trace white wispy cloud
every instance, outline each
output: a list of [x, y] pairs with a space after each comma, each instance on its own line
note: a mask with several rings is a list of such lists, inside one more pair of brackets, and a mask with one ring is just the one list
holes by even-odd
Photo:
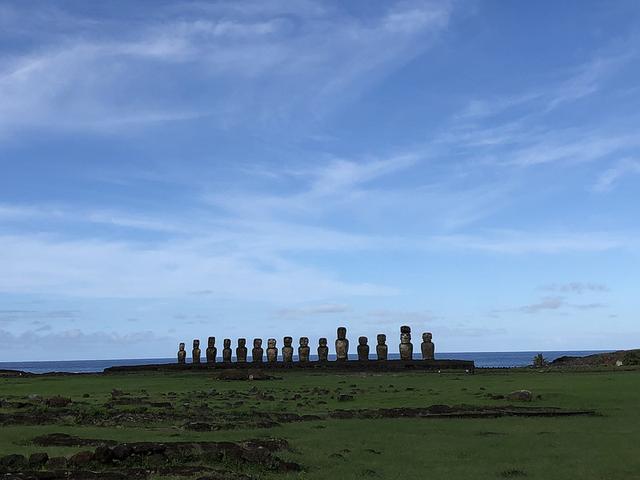
[[499, 316], [505, 313], [520, 313], [529, 315], [542, 314], [551, 312], [573, 310], [585, 311], [608, 308], [607, 304], [599, 302], [583, 303], [576, 304], [571, 302], [564, 296], [558, 295], [553, 296], [546, 296], [533, 303], [528, 304], [512, 308], [494, 310], [490, 313], [494, 316]]
[[459, 119], [466, 119], [492, 117], [521, 107], [523, 111], [516, 114], [528, 117], [545, 115], [568, 103], [577, 101], [596, 93], [601, 89], [604, 83], [616, 74], [624, 65], [637, 58], [637, 54], [633, 49], [625, 48], [623, 52], [615, 52], [607, 55], [599, 54], [587, 62], [580, 64], [560, 73], [554, 73], [555, 79], [546, 78], [539, 79], [544, 86], [521, 92], [497, 96], [486, 99], [473, 99], [462, 112], [455, 116]]
[[462, 234], [435, 236], [432, 240], [433, 245], [441, 248], [458, 249], [472, 251], [482, 251], [491, 253], [518, 254], [534, 253], [549, 254], [556, 254], [566, 252], [600, 252], [618, 249], [636, 249], [638, 245], [638, 238], [636, 234], [614, 234], [610, 232], [555, 232], [551, 231], [545, 232], [513, 230], [504, 230], [500, 231], [491, 231], [477, 232], [473, 234]]
[[24, 309], [20, 310], [9, 310], [5, 309], [0, 311], [0, 323], [18, 323], [22, 324], [26, 322], [39, 323], [45, 320], [73, 320], [79, 317], [80, 312], [76, 310], [28, 310]]
[[601, 283], [587, 282], [570, 282], [566, 283], [545, 285], [539, 289], [555, 292], [570, 293], [582, 294], [588, 292], [598, 292], [605, 293], [611, 291], [607, 285]]
[[[446, 27], [452, 8], [450, 2], [420, 3], [389, 7], [377, 17], [365, 22], [338, 9], [327, 9], [313, 3], [297, 8], [276, 2], [267, 9], [258, 6], [243, 8], [197, 8], [193, 4], [160, 9], [143, 24], [126, 18], [112, 17], [109, 22], [73, 17], [62, 10], [52, 8], [51, 18], [58, 18], [59, 32], [43, 34], [31, 9], [6, 9], [2, 16], [32, 26], [24, 33], [6, 29], [5, 34], [29, 35], [36, 47], [0, 61], [0, 135], [16, 134], [26, 129], [78, 129], [109, 133], [131, 127], [197, 118], [224, 124], [252, 119], [281, 120], [293, 114], [298, 118], [321, 115], [357, 95], [379, 78], [429, 47], [434, 37]], [[188, 94], [195, 84], [208, 86], [199, 97], [191, 100]], [[168, 87], [178, 92], [169, 98], [165, 93]]]
[[7, 356], [5, 360], [16, 361], [50, 360], [55, 358], [78, 359], [121, 358], [152, 358], [163, 354], [167, 356], [174, 351], [175, 339], [157, 333], [153, 331], [134, 331], [125, 333], [110, 331], [88, 331], [79, 329], [55, 330], [48, 328], [27, 329], [19, 333], [4, 330], [0, 330], [0, 346]]
[[554, 296], [550, 297], [546, 297], [535, 303], [530, 304], [519, 307], [516, 310], [523, 313], [530, 314], [536, 314], [544, 311], [561, 309], [567, 305], [566, 298], [559, 296]]
[[624, 158], [616, 163], [614, 166], [604, 171], [599, 177], [593, 188], [597, 192], [608, 192], [612, 190], [619, 181], [628, 176], [636, 175], [640, 175], [640, 161], [632, 158]]
[[[504, 167], [522, 169], [552, 165], [577, 167], [584, 163], [605, 160], [615, 156], [624, 156], [640, 147], [640, 142], [633, 126], [638, 119], [622, 118], [604, 114], [591, 124], [588, 118], [575, 119], [567, 125], [556, 121], [555, 115], [572, 115], [571, 108], [578, 101], [592, 101], [602, 94], [612, 95], [607, 87], [622, 71], [636, 66], [639, 58], [634, 39], [628, 39], [615, 47], [597, 53], [588, 61], [553, 73], [553, 77], [538, 78], [540, 86], [491, 97], [471, 99], [466, 108], [452, 117], [452, 122], [436, 138], [438, 143], [447, 145], [464, 158], [469, 158], [468, 168]], [[603, 174], [595, 189], [605, 191], [618, 177], [615, 168]], [[634, 168], [626, 166], [628, 174]]]
[[3, 275], [0, 279], [0, 291], [12, 293], [45, 293], [85, 297], [152, 298], [185, 296], [195, 291], [212, 290], [217, 297], [261, 301], [278, 301], [287, 300], [308, 301], [354, 295], [359, 296], [391, 295], [396, 292], [394, 288], [362, 282], [344, 282], [325, 272], [288, 261], [282, 257], [265, 251], [221, 248], [215, 241], [203, 239], [196, 241], [178, 241], [151, 246], [103, 240], [67, 240], [41, 236], [0, 236]]
[[326, 304], [318, 304], [294, 307], [290, 307], [278, 309], [275, 313], [275, 316], [281, 318], [288, 318], [301, 319], [318, 316], [319, 315], [332, 315], [346, 313], [352, 309], [348, 305], [344, 304], [332, 304], [328, 303]]

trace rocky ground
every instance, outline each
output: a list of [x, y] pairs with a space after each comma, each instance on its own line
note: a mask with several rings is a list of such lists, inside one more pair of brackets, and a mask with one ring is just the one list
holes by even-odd
[[634, 350], [625, 350], [608, 353], [596, 354], [582, 357], [564, 356], [558, 358], [551, 363], [552, 366], [567, 367], [611, 367], [616, 366], [620, 367], [631, 366], [636, 366], [640, 365], [640, 349]]
[[[253, 374], [250, 370], [232, 373], [143, 373], [112, 375], [24, 376], [9, 374], [0, 379], [0, 474], [7, 479], [103, 479], [148, 478], [201, 479], [322, 478], [342, 474], [347, 478], [420, 478], [420, 471], [428, 466], [431, 478], [466, 478], [472, 470], [480, 478], [508, 478], [522, 474], [535, 479], [541, 467], [527, 456], [530, 452], [549, 453], [539, 439], [554, 445], [554, 455], [569, 446], [558, 446], [579, 431], [597, 429], [603, 438], [615, 433], [628, 440], [639, 433], [617, 416], [637, 417], [633, 411], [626, 412], [623, 401], [612, 410], [606, 393], [617, 389], [618, 399], [624, 399], [628, 389], [640, 387], [637, 371], [589, 373], [542, 373], [527, 370], [470, 375], [425, 373], [381, 374], [315, 374], [290, 372], [278, 376]], [[592, 461], [571, 447], [565, 454], [574, 461]], [[502, 458], [495, 458], [489, 445], [502, 451]], [[621, 467], [600, 461], [600, 469]], [[617, 454], [625, 456], [626, 442]]]

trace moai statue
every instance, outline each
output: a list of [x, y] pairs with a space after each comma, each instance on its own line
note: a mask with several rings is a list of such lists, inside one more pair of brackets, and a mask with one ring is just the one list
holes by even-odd
[[435, 356], [435, 346], [432, 340], [432, 332], [426, 332], [422, 334], [423, 341], [421, 345], [422, 356], [423, 360], [433, 360]]
[[412, 360], [413, 349], [413, 345], [411, 343], [411, 328], [408, 326], [401, 326], [400, 345], [399, 344], [400, 356], [401, 360]]
[[298, 354], [299, 361], [304, 363], [309, 362], [310, 352], [309, 341], [308, 337], [300, 337], [299, 343]]
[[276, 346], [276, 339], [272, 338], [269, 338], [267, 344], [267, 348], [266, 352], [267, 354], [267, 359], [269, 363], [275, 363], [277, 362], [278, 354], [278, 350]]
[[186, 356], [185, 343], [180, 343], [179, 345], [179, 349], [177, 355], [178, 363], [181, 364], [185, 364], [186, 362]]
[[257, 338], [253, 340], [252, 359], [253, 363], [262, 363], [263, 361], [263, 354], [264, 352], [262, 346], [262, 339], [258, 338]]
[[328, 359], [328, 354], [329, 350], [327, 344], [328, 343], [327, 338], [324, 338], [324, 337], [319, 339], [319, 345], [317, 350], [318, 356], [318, 360], [321, 362], [326, 362]]
[[368, 340], [366, 336], [361, 336], [358, 340], [359, 343], [357, 348], [358, 360], [361, 361], [368, 361], [370, 348], [368, 344]]
[[215, 363], [216, 361], [217, 349], [215, 346], [215, 341], [216, 341], [215, 337], [209, 337], [208, 340], [208, 346], [206, 350], [206, 355], [207, 363]]
[[293, 361], [293, 352], [294, 350], [292, 346], [292, 337], [288, 336], [287, 336], [283, 338], [284, 345], [282, 351], [283, 362], [286, 363], [292, 363]]
[[239, 338], [238, 341], [238, 345], [236, 349], [236, 361], [239, 363], [245, 363], [247, 360], [247, 353], [248, 351], [246, 347], [246, 339], [244, 338]]
[[349, 342], [346, 337], [347, 331], [346, 327], [338, 327], [337, 332], [337, 338], [335, 342], [336, 356], [337, 361], [348, 361], [348, 356]]
[[192, 359], [192, 363], [196, 364], [200, 364], [201, 362], [201, 357], [200, 342], [198, 339], [194, 339], [193, 342]]
[[386, 344], [386, 334], [377, 334], [377, 341], [376, 352], [378, 360], [387, 360], [388, 352], [388, 348]]
[[223, 362], [226, 363], [230, 363], [232, 360], [232, 358], [231, 339], [224, 339], [223, 342], [223, 349], [222, 354]]

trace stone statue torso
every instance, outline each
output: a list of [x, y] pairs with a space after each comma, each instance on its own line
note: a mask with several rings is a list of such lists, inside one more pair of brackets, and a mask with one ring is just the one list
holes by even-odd
[[422, 355], [423, 359], [428, 360], [433, 360], [435, 355], [435, 346], [433, 342], [422, 342], [421, 347]]
[[338, 339], [335, 341], [336, 357], [338, 361], [346, 361], [348, 358], [349, 341], [345, 338], [346, 339]]
[[224, 343], [224, 347], [222, 351], [222, 356], [223, 362], [228, 363], [232, 362], [232, 356], [231, 341], [227, 339], [225, 339]]
[[369, 345], [367, 343], [366, 337], [362, 337], [359, 339], [359, 343], [357, 347], [358, 360], [361, 361], [365, 361], [369, 359], [369, 355], [370, 349]]
[[284, 347], [283, 345], [282, 352], [283, 362], [288, 363], [294, 362], [293, 361], [293, 352], [294, 350], [292, 346], [292, 341], [291, 337], [285, 337], [284, 342]]

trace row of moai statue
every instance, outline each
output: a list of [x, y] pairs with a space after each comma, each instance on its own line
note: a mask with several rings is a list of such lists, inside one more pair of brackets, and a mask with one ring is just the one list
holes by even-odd
[[[335, 342], [336, 361], [348, 361], [349, 340], [347, 338], [347, 329], [340, 326], [337, 330], [337, 338]], [[401, 326], [400, 343], [399, 347], [401, 360], [413, 360], [413, 346], [411, 342], [411, 330], [409, 326]], [[425, 332], [422, 336], [421, 351], [423, 360], [434, 360], [435, 346], [430, 332]], [[300, 337], [298, 351], [298, 361], [302, 363], [309, 362], [310, 356], [309, 337]], [[282, 359], [283, 363], [292, 363], [294, 350], [292, 337], [288, 336], [283, 338]], [[361, 336], [358, 340], [357, 353], [359, 361], [368, 361], [370, 352], [367, 337]], [[266, 358], [268, 363], [276, 363], [278, 359], [277, 339], [271, 338], [267, 340]], [[378, 334], [376, 349], [377, 360], [387, 360], [388, 352], [385, 334]], [[253, 339], [252, 363], [262, 363], [264, 359], [264, 351], [261, 338]], [[236, 350], [236, 361], [240, 363], [247, 362], [248, 351], [245, 338], [239, 338]], [[215, 345], [216, 337], [208, 337], [208, 345], [205, 353], [207, 363], [215, 363], [217, 358], [217, 349]], [[320, 338], [317, 350], [318, 361], [323, 362], [328, 361], [329, 350], [327, 338]], [[222, 361], [229, 364], [232, 360], [231, 339], [223, 339]], [[196, 364], [201, 363], [201, 357], [200, 340], [193, 340], [192, 362]], [[186, 352], [184, 343], [179, 343], [178, 363], [186, 363]]]

